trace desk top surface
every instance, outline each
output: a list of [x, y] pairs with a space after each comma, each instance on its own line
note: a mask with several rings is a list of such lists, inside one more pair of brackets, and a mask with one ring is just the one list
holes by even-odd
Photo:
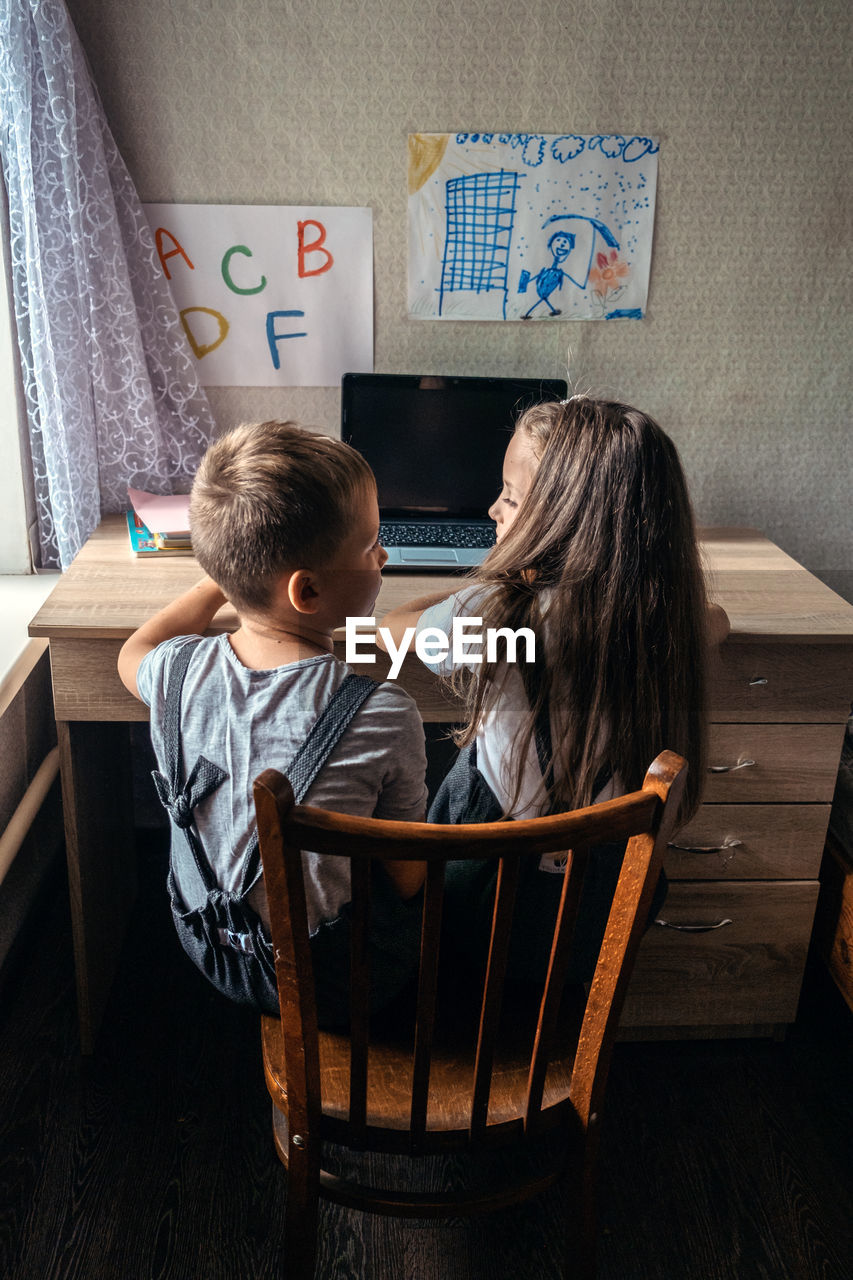
[[[853, 643], [853, 608], [763, 535], [754, 529], [718, 527], [699, 531], [710, 596], [725, 608], [731, 623], [731, 640], [744, 642]], [[144, 621], [197, 581], [201, 573], [193, 556], [137, 557], [130, 551], [124, 515], [106, 516], [30, 623], [30, 636], [54, 638], [124, 639]], [[386, 572], [376, 609], [377, 619], [406, 600], [427, 592], [458, 589], [464, 579], [454, 575]], [[232, 609], [226, 605], [216, 617], [213, 630], [229, 630], [237, 623]]]

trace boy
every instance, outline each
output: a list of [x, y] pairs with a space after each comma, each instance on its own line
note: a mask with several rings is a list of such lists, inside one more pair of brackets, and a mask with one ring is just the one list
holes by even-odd
[[[301, 799], [321, 808], [401, 820], [422, 820], [425, 810], [425, 753], [422, 723], [412, 698], [395, 684], [363, 685], [355, 710], [337, 711], [357, 679], [341, 688], [349, 670], [333, 653], [333, 632], [350, 616], [369, 616], [378, 594], [386, 554], [380, 544], [375, 478], [361, 455], [347, 445], [286, 422], [240, 426], [211, 445], [193, 483], [190, 513], [194, 552], [207, 577], [140, 627], [121, 649], [117, 670], [128, 689], [150, 707], [152, 740], [161, 772], [154, 781], [173, 822], [169, 885], [175, 921], [184, 947], [212, 981], [230, 996], [275, 1013], [278, 1007], [269, 939], [269, 916], [254, 836], [253, 779], [268, 766], [286, 772], [302, 747], [316, 754], [314, 727], [334, 697], [336, 720], [352, 717]], [[349, 864], [338, 858], [308, 853], [304, 857], [309, 920], [321, 1018], [330, 1025], [345, 1018], [348, 957]], [[403, 987], [416, 963], [422, 864], [388, 862], [374, 883], [373, 998], [378, 1007]], [[221, 891], [245, 900], [247, 927], [208, 918]], [[225, 600], [230, 600], [241, 625], [231, 634], [203, 637]]]

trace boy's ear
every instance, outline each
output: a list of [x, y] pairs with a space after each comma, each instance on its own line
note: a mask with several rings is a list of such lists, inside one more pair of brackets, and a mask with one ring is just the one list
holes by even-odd
[[319, 600], [319, 592], [317, 583], [313, 573], [309, 570], [301, 569], [292, 573], [286, 581], [286, 590], [288, 599], [292, 607], [298, 612], [309, 614], [316, 612]]

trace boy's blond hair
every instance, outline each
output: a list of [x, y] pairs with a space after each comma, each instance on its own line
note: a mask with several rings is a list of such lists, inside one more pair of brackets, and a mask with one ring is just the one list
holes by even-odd
[[357, 499], [362, 493], [375, 491], [375, 479], [365, 459], [349, 445], [289, 422], [272, 421], [238, 426], [214, 442], [206, 452], [193, 483], [190, 506], [190, 521], [194, 553], [204, 571], [219, 585], [237, 609], [264, 609], [269, 603], [273, 583], [284, 571], [317, 567], [329, 559], [349, 531]]

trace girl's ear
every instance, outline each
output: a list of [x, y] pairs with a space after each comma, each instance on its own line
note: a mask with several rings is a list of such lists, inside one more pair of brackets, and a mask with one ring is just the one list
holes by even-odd
[[301, 569], [291, 574], [286, 583], [287, 596], [292, 607], [300, 613], [311, 614], [317, 611], [319, 600], [319, 593], [317, 584], [313, 574], [310, 570]]

